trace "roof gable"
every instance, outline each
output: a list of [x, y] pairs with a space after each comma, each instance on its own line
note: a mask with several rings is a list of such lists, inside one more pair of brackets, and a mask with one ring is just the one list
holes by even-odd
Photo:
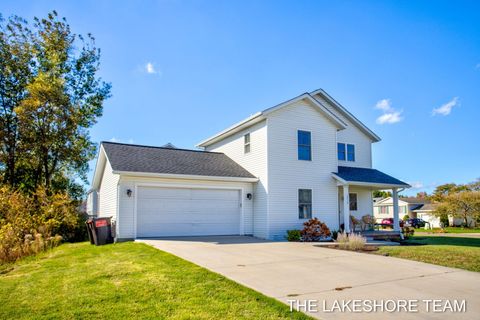
[[267, 118], [269, 114], [280, 110], [283, 108], [302, 100], [308, 101], [313, 107], [330, 121], [340, 130], [345, 129], [348, 125], [343, 121], [309, 93], [305, 93], [286, 101], [257, 113], [238, 123], [232, 126], [197, 144], [197, 147], [206, 147], [227, 137], [237, 132], [253, 125]]
[[382, 139], [377, 135], [358, 119], [344, 107], [333, 98], [325, 91], [322, 88], [317, 90], [313, 91], [309, 94], [314, 97], [318, 95], [325, 99], [331, 106], [354, 125], [362, 132], [370, 138], [374, 142], [378, 142]]

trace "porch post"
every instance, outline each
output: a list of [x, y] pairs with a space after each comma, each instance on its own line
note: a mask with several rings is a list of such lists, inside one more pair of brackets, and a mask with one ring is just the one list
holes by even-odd
[[344, 184], [343, 187], [343, 204], [344, 224], [344, 232], [346, 233], [350, 233], [350, 219], [349, 192], [349, 188], [348, 184]]
[[398, 190], [397, 188], [393, 188], [393, 192], [392, 196], [393, 202], [393, 219], [394, 225], [393, 230], [396, 231], [400, 231], [399, 218], [399, 214], [398, 195]]

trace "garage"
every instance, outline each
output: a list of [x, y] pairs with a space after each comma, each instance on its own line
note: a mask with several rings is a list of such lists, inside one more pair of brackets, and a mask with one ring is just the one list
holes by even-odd
[[226, 235], [240, 235], [241, 222], [240, 191], [235, 189], [192, 188], [158, 187], [143, 186], [138, 188], [137, 193], [136, 215], [137, 219], [137, 237], [158, 237], [181, 236]]

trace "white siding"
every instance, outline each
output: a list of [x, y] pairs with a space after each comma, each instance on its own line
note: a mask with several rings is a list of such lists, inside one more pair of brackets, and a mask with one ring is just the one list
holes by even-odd
[[[163, 187], [167, 186], [178, 187], [187, 187], [192, 188], [204, 186], [214, 187], [219, 189], [223, 188], [235, 188], [239, 190], [243, 190], [243, 222], [244, 234], [253, 234], [253, 201], [246, 199], [246, 193], [253, 193], [252, 183], [214, 181], [200, 180], [174, 179], [157, 178], [122, 176], [119, 183], [119, 215], [117, 231], [118, 231], [118, 238], [123, 239], [130, 239], [135, 238], [135, 197], [136, 199], [135, 186], [138, 184], [160, 185]], [[127, 189], [133, 190], [131, 197], [127, 196]]]
[[[330, 173], [337, 171], [336, 140], [336, 127], [324, 116], [305, 101], [300, 101], [270, 114], [268, 120], [268, 162], [269, 168], [268, 172], [269, 208], [269, 239], [284, 239], [286, 229], [301, 229], [304, 220], [298, 218], [298, 189], [312, 189], [312, 198], [313, 216], [326, 223], [332, 230], [338, 228], [337, 186]], [[312, 155], [312, 161], [298, 160], [297, 137], [297, 130], [311, 131]]]
[[99, 204], [98, 209], [98, 217], [113, 217], [113, 220], [116, 220], [117, 208], [117, 187], [119, 179], [118, 175], [112, 173], [112, 168], [109, 162], [110, 161], [106, 161], [104, 168], [100, 186], [98, 194], [98, 200]]
[[337, 142], [340, 143], [355, 144], [355, 162], [347, 161], [338, 161], [338, 165], [342, 166], [372, 168], [372, 155], [371, 148], [372, 140], [350, 121], [341, 114], [327, 101], [319, 95], [315, 95], [315, 99], [319, 100], [320, 102], [344, 122], [349, 126], [345, 129], [337, 132]]
[[[268, 238], [267, 227], [268, 197], [267, 143], [267, 122], [263, 121], [224, 139], [207, 147], [206, 150], [211, 151], [222, 152], [228, 156], [258, 178], [259, 182], [255, 184], [253, 195], [253, 205], [254, 209], [253, 222], [253, 235], [257, 237], [264, 238]], [[250, 153], [244, 154], [244, 135], [250, 132]]]

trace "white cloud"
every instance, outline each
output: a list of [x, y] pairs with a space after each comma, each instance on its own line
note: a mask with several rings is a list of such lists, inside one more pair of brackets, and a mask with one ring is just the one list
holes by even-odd
[[409, 182], [410, 186], [411, 184], [411, 189], [421, 189], [425, 187], [423, 183], [418, 181], [414, 182]]
[[379, 101], [376, 103], [375, 108], [380, 110], [384, 113], [383, 114], [377, 118], [376, 122], [379, 124], [392, 124], [397, 123], [403, 120], [402, 114], [402, 110], [398, 111], [392, 107], [392, 105], [390, 99], [383, 99]]
[[383, 99], [379, 101], [378, 101], [375, 107], [376, 108], [381, 110], [385, 112], [389, 112], [392, 111], [391, 103], [390, 99]]
[[439, 107], [432, 110], [432, 115], [437, 115], [437, 114], [441, 115], [446, 116], [450, 114], [452, 110], [452, 108], [458, 105], [458, 97], [454, 97], [453, 99]]
[[145, 66], [145, 71], [150, 74], [156, 74], [157, 72], [153, 64], [154, 63], [148, 62]]

